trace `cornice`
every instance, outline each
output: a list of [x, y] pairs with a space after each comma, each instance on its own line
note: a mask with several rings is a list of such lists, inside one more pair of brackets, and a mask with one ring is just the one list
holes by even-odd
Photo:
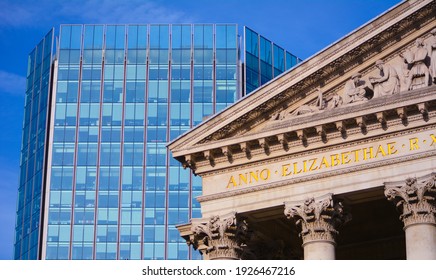
[[[372, 114], [378, 111], [385, 111], [394, 109], [403, 106], [409, 106], [421, 102], [433, 101], [436, 90], [436, 85], [411, 91], [402, 92], [393, 96], [387, 96], [369, 100], [368, 102], [362, 103], [350, 104], [342, 107], [327, 111], [323, 111], [319, 113], [297, 116], [291, 119], [273, 122], [263, 128], [261, 132], [256, 132], [236, 137], [216, 140], [211, 143], [207, 143], [199, 144], [189, 148], [191, 152], [201, 151], [205, 149], [218, 148], [224, 144], [229, 145], [237, 144], [241, 141], [250, 141], [271, 136], [280, 133], [289, 132], [290, 129], [294, 130], [307, 128], [328, 123], [349, 119], [361, 115]], [[180, 150], [173, 150], [176, 155]], [[284, 129], [287, 131], [280, 131]]]
[[428, 125], [400, 131], [394, 132], [387, 134], [369, 137], [361, 139], [339, 143], [335, 145], [324, 146], [324, 147], [301, 151], [290, 153], [282, 156], [272, 157], [259, 161], [246, 162], [242, 165], [230, 165], [225, 168], [217, 169], [211, 169], [210, 171], [202, 173], [201, 176], [206, 178], [210, 176], [234, 172], [241, 170], [242, 168], [247, 169], [252, 169], [261, 166], [282, 162], [296, 158], [301, 158], [331, 152], [333, 148], [339, 150], [345, 150], [349, 148], [363, 146], [369, 143], [373, 143], [375, 141], [381, 141], [399, 138], [400, 137], [409, 135], [413, 135], [417, 133], [434, 130], [436, 129], [436, 122]]
[[335, 119], [340, 120], [348, 118], [352, 115], [361, 115], [374, 113], [374, 110], [379, 112], [381, 107], [385, 111], [393, 109], [400, 106], [408, 106], [414, 103], [419, 102], [418, 99], [425, 102], [434, 99], [434, 94], [436, 91], [436, 85], [411, 91], [405, 91], [393, 96], [386, 96], [375, 98], [363, 103], [353, 103], [337, 108], [315, 114], [297, 116], [294, 118], [286, 120], [273, 122], [264, 128], [262, 132], [272, 131], [288, 127], [303, 126], [311, 127], [319, 123], [325, 123], [326, 118], [330, 120], [330, 122], [335, 121]]
[[398, 131], [414, 129], [421, 126], [431, 126], [436, 120], [436, 101], [435, 97], [436, 86], [432, 86], [372, 100], [367, 102], [310, 115], [273, 123], [271, 128], [255, 134], [246, 135], [229, 139], [218, 140], [212, 143], [195, 146], [182, 151], [173, 151], [174, 156], [185, 156], [185, 160], [196, 164], [184, 165], [191, 168], [198, 174], [205, 176], [210, 172], [216, 172], [221, 169], [237, 168], [242, 164], [247, 166], [260, 161], [267, 162], [273, 158], [283, 158], [301, 151], [329, 149], [333, 146], [340, 147], [348, 142], [354, 143], [362, 139], [377, 137], [381, 139], [386, 135], [395, 135]]

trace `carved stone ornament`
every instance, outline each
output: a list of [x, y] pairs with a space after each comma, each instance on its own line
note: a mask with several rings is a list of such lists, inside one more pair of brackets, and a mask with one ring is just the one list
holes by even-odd
[[338, 233], [337, 229], [342, 225], [350, 220], [351, 220], [351, 215], [345, 212], [341, 202], [334, 202], [331, 194], [318, 198], [309, 198], [302, 202], [292, 203], [294, 202], [286, 202], [284, 212], [288, 219], [295, 219], [297, 227], [301, 225], [301, 231], [300, 235], [303, 240], [303, 245], [310, 242], [321, 241], [335, 243], [335, 238]]
[[232, 212], [231, 214], [223, 216], [216, 215], [207, 220], [201, 219], [193, 219], [191, 228], [193, 235], [189, 243], [199, 250], [203, 255], [207, 255], [208, 259], [240, 259], [243, 253], [248, 237], [248, 225], [244, 219], [239, 219], [236, 217], [236, 213]]
[[389, 60], [393, 63], [387, 63], [382, 60], [377, 60], [374, 65], [378, 72], [376, 76], [372, 76], [362, 77], [362, 73], [355, 73], [351, 75], [349, 80], [344, 84], [342, 96], [338, 96], [337, 93], [331, 94], [327, 92], [324, 95], [331, 96], [328, 98], [324, 96], [321, 88], [317, 88], [318, 96], [316, 100], [302, 105], [298, 108], [292, 110], [286, 109], [273, 115], [270, 120], [277, 121], [291, 118], [299, 115], [308, 114], [313, 114], [340, 107], [344, 105], [365, 102], [371, 99], [378, 98], [384, 96], [397, 94], [401, 91], [408, 91], [429, 86], [436, 83], [436, 28], [430, 31], [431, 37], [425, 40], [424, 37], [416, 39], [414, 46], [406, 49], [394, 57]]
[[431, 175], [419, 178], [408, 178], [402, 183], [385, 183], [385, 195], [389, 201], [393, 201], [401, 213], [400, 218], [404, 223], [404, 227], [406, 228], [411, 225], [422, 223], [432, 224], [436, 224], [436, 186], [435, 184], [436, 174], [432, 173]]
[[436, 84], [436, 28], [435, 28], [430, 32], [432, 35], [428, 41], [427, 43], [428, 49], [428, 54], [430, 58], [430, 65], [429, 69], [434, 83]]

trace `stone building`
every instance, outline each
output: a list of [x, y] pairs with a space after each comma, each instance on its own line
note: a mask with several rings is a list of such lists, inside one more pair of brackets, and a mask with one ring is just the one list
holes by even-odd
[[432, 0], [415, 0], [401, 3], [257, 90], [220, 113], [215, 115], [169, 144], [174, 157], [202, 179], [202, 195], [197, 198], [201, 205], [202, 217], [178, 226], [178, 230], [188, 243], [201, 252], [204, 259], [436, 259], [436, 69], [436, 2]]

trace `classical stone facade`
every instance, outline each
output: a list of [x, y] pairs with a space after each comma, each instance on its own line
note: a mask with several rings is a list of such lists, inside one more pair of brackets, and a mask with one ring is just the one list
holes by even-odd
[[208, 259], [436, 259], [436, 189], [435, 185], [436, 159], [436, 87], [435, 70], [436, 2], [428, 0], [416, 0], [403, 2], [316, 55], [195, 128], [169, 145], [174, 157], [203, 180], [203, 194], [197, 198], [201, 205], [203, 218], [190, 221], [177, 227], [182, 236]]

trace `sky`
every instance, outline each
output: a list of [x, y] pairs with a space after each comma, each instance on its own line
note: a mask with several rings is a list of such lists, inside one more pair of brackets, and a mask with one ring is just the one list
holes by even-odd
[[28, 54], [53, 26], [58, 33], [60, 24], [87, 23], [93, 24], [99, 23], [236, 23], [241, 28], [245, 25], [301, 58], [305, 60], [397, 4], [401, 0], [233, 0], [69, 0], [0, 0], [0, 260], [13, 259], [13, 252], [15, 217], [19, 172], [19, 161], [26, 75]]

